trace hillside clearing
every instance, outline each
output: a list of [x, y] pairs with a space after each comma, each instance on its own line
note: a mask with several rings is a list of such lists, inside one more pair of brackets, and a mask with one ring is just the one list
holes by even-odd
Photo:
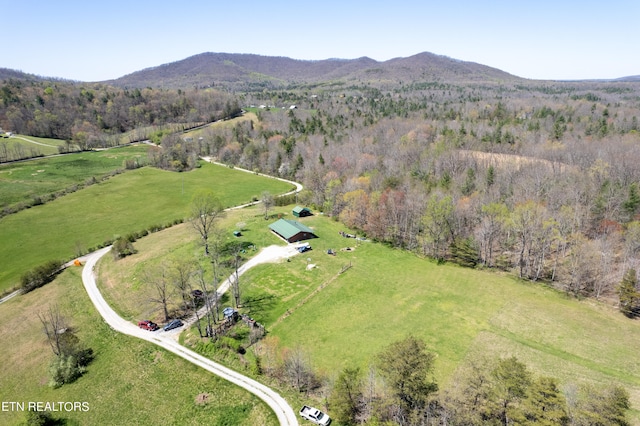
[[[630, 391], [633, 408], [640, 407], [640, 364], [634, 361], [640, 348], [640, 328], [611, 307], [591, 301], [578, 301], [543, 285], [524, 282], [500, 273], [437, 264], [409, 253], [372, 242], [357, 242], [340, 236], [343, 225], [320, 215], [301, 219], [321, 237], [310, 241], [313, 250], [283, 263], [256, 266], [241, 277], [243, 311], [266, 326], [269, 335], [279, 340], [281, 348], [303, 347], [318, 372], [331, 377], [344, 367], [357, 366], [367, 369], [374, 355], [391, 342], [412, 334], [425, 340], [430, 350], [437, 354], [436, 377], [442, 388], [446, 388], [458, 368], [475, 357], [485, 353], [494, 358], [515, 355], [535, 372], [559, 378], [562, 386], [587, 382], [597, 384], [618, 383]], [[163, 238], [158, 234], [139, 241], [140, 257], [160, 243], [164, 247], [151, 257], [166, 258], [165, 253], [181, 253], [192, 256], [201, 249], [193, 245], [193, 237]], [[229, 233], [242, 214], [249, 230], [244, 238], [265, 244], [276, 241], [256, 207], [229, 215], [224, 222]], [[119, 262], [104, 270], [103, 280], [113, 275], [119, 277], [113, 282], [132, 288], [130, 284], [142, 270], [156, 264], [157, 260], [138, 258], [139, 262]], [[141, 301], [142, 291], [134, 287], [127, 295]], [[277, 209], [275, 213], [286, 216], [290, 211], [290, 207]], [[326, 253], [328, 247], [338, 251], [335, 257]], [[318, 265], [312, 271], [305, 270], [309, 262]], [[353, 265], [342, 274], [338, 274], [345, 264]], [[351, 245], [356, 248], [349, 252], [339, 250]], [[114, 303], [136, 304], [122, 300]], [[235, 368], [246, 368], [239, 364]]]

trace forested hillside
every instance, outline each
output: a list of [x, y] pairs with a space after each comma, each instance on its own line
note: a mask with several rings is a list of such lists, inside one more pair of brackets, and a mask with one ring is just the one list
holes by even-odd
[[[384, 62], [380, 67], [365, 58], [354, 62], [309, 64], [278, 57], [267, 64], [254, 55], [216, 57], [243, 67], [271, 73], [291, 82], [290, 89], [223, 92], [210, 90], [120, 89], [105, 85], [11, 78], [1, 84], [0, 126], [14, 132], [69, 140], [85, 149], [103, 143], [107, 136], [150, 125], [201, 123], [237, 113], [239, 105], [249, 109], [253, 105], [258, 118], [229, 127], [199, 131], [198, 137], [168, 138], [164, 141], [184, 155], [211, 155], [226, 163], [302, 180], [307, 188], [303, 200], [372, 238], [429, 256], [466, 265], [504, 269], [532, 281], [544, 281], [577, 296], [608, 298], [617, 303], [618, 287], [625, 272], [638, 269], [640, 241], [640, 149], [639, 144], [640, 84], [635, 82], [543, 82], [518, 79], [491, 68], [427, 54]], [[625, 313], [632, 316], [638, 307], [638, 293], [632, 292]], [[344, 66], [350, 69], [345, 78], [328, 79]], [[327, 81], [319, 81], [323, 69], [327, 72]], [[316, 82], [291, 84], [313, 78]]]
[[[243, 94], [243, 103], [277, 107], [257, 109], [258, 123], [248, 122], [225, 132], [204, 132], [201, 153], [218, 157], [221, 161], [302, 180], [308, 188], [303, 200], [373, 238], [433, 257], [472, 266], [480, 265], [512, 271], [527, 280], [545, 281], [574, 295], [600, 298], [615, 296], [624, 272], [637, 267], [640, 245], [639, 138], [640, 85], [629, 83], [584, 83], [470, 84], [410, 82], [385, 91], [367, 85], [328, 90], [279, 91]], [[636, 295], [627, 314], [636, 311]]]
[[[169, 123], [179, 123], [183, 128], [233, 115], [239, 112], [238, 106], [230, 95], [212, 90], [167, 90], [150, 88], [127, 90], [103, 84], [77, 83], [66, 81], [40, 79], [33, 76], [16, 74], [0, 83], [0, 128], [16, 133], [68, 141], [67, 148], [74, 146], [82, 150], [113, 145], [114, 137], [132, 130], [153, 126], [163, 126]], [[0, 139], [0, 162], [25, 157], [4, 147]]]
[[325, 85], [338, 83], [369, 82], [373, 84], [394, 86], [403, 81], [454, 81], [458, 82], [477, 81], [514, 81], [520, 79], [500, 70], [476, 63], [462, 61], [443, 56], [425, 52], [404, 58], [396, 58], [381, 62], [365, 57], [354, 59], [297, 60], [285, 57], [271, 57], [252, 54], [234, 54], [209, 52], [190, 57], [183, 60], [139, 71], [108, 82], [119, 87], [140, 88], [149, 86], [168, 88], [222, 87], [237, 91], [251, 91], [269, 89], [283, 89], [308, 85]]

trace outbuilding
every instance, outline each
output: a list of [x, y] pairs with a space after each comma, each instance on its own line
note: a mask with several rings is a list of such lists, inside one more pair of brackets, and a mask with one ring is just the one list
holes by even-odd
[[297, 206], [293, 208], [292, 212], [295, 217], [305, 217], [310, 216], [312, 215], [311, 210], [305, 207]]
[[290, 243], [315, 238], [317, 238], [313, 230], [302, 224], [294, 220], [281, 219], [268, 226], [272, 232]]

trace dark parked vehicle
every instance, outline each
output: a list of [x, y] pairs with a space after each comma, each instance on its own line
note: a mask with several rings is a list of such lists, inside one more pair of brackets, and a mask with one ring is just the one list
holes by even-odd
[[143, 329], [145, 329], [151, 331], [155, 331], [159, 328], [157, 324], [149, 320], [143, 320], [138, 323], [138, 326]]
[[183, 325], [182, 321], [178, 320], [179, 319], [174, 319], [168, 323], [163, 327], [164, 331], [168, 331], [182, 326]]

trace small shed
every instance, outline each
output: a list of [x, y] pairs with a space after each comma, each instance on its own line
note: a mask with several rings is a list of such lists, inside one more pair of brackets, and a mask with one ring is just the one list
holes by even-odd
[[310, 210], [306, 207], [296, 206], [297, 207], [293, 208], [292, 212], [295, 217], [304, 217], [311, 216], [312, 214]]
[[230, 320], [234, 322], [238, 320], [239, 315], [238, 311], [234, 309], [231, 307], [227, 307], [223, 309], [223, 315], [225, 319], [226, 320]]
[[285, 240], [290, 243], [315, 238], [317, 238], [313, 230], [294, 220], [281, 219], [268, 226], [273, 232]]

